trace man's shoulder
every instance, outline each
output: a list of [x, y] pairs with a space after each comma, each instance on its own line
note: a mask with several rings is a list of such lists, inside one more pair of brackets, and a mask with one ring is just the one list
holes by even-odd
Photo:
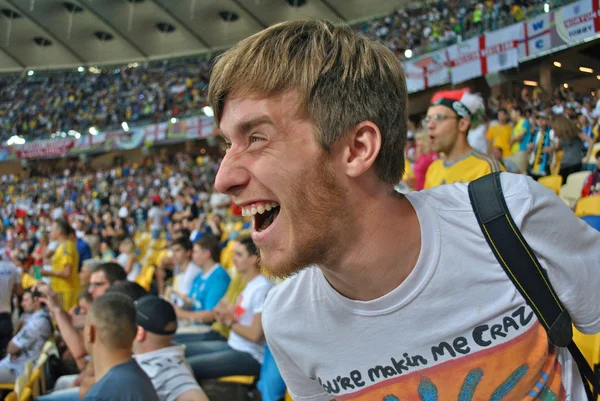
[[[429, 205], [438, 210], [455, 210], [460, 209], [471, 210], [471, 205], [468, 193], [468, 183], [454, 183], [456, 184], [442, 185], [412, 194], [411, 197], [424, 197]], [[533, 181], [532, 179], [524, 175], [503, 172], [500, 176], [503, 193], [508, 204], [524, 201], [531, 198]]]

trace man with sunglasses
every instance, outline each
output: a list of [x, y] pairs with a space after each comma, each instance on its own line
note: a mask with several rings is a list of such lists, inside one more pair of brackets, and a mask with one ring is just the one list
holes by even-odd
[[432, 149], [437, 152], [443, 154], [443, 158], [435, 161], [428, 168], [425, 181], [425, 189], [435, 187], [440, 185], [461, 182], [468, 182], [493, 172], [505, 170], [500, 163], [491, 157], [472, 148], [469, 144], [467, 137], [474, 115], [485, 107], [480, 96], [472, 94], [466, 90], [451, 91], [439, 92], [433, 96], [431, 105], [424, 120], [431, 141]]

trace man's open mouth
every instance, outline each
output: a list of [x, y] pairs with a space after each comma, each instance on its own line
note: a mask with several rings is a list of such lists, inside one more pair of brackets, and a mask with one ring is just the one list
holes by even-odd
[[280, 205], [276, 202], [268, 202], [264, 203], [256, 203], [243, 207], [242, 208], [242, 216], [248, 217], [252, 217], [254, 230], [259, 232], [266, 229], [274, 222], [280, 211]]

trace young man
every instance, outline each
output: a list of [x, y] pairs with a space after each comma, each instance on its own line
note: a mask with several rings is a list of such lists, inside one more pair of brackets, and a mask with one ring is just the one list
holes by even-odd
[[122, 266], [117, 263], [110, 262], [100, 264], [93, 269], [90, 276], [89, 289], [90, 294], [92, 294], [93, 299], [96, 299], [104, 294], [110, 286], [118, 282], [127, 280], [127, 275]]
[[523, 151], [527, 151], [528, 146], [532, 139], [531, 126], [528, 120], [524, 115], [521, 106], [516, 105], [511, 108], [510, 115], [511, 119], [514, 125], [511, 141], [511, 153], [515, 154]]
[[71, 234], [73, 230], [66, 220], [57, 220], [52, 225], [50, 236], [51, 240], [59, 242], [58, 247], [52, 258], [52, 270], [42, 270], [41, 275], [50, 277], [50, 287], [58, 294], [60, 303], [64, 309], [68, 310], [76, 304], [79, 282], [78, 275], [79, 257], [75, 243], [71, 238]]
[[215, 316], [214, 309], [225, 294], [231, 280], [228, 274], [221, 265], [217, 262], [220, 258], [220, 246], [217, 238], [210, 236], [204, 236], [193, 245], [193, 259], [195, 263], [203, 267], [202, 273], [196, 276], [187, 297], [181, 296], [186, 304], [191, 307], [191, 311], [182, 309], [178, 307], [174, 308], [179, 319], [188, 319], [196, 323], [211, 323], [215, 321]]
[[511, 156], [512, 152], [510, 143], [512, 134], [512, 126], [509, 121], [508, 112], [504, 109], [499, 109], [497, 113], [498, 124], [490, 127], [488, 131], [488, 137], [487, 135], [489, 153], [493, 156], [496, 149], [501, 149], [498, 153], [502, 158]]
[[0, 360], [0, 383], [13, 383], [17, 377], [23, 374], [26, 362], [31, 361], [35, 363], [40, 354], [44, 344], [52, 335], [53, 331], [49, 313], [40, 301], [40, 294], [32, 292], [31, 290], [25, 290], [21, 304], [24, 312], [31, 314], [23, 327], [10, 341], [7, 348], [8, 354], [4, 359]]
[[[432, 103], [424, 120], [431, 140], [432, 149], [436, 152], [444, 154], [442, 158], [432, 162], [427, 171], [425, 181], [425, 189], [433, 188], [440, 185], [471, 181], [489, 173], [502, 170], [501, 165], [491, 157], [475, 149], [470, 145], [467, 137], [471, 125], [471, 121], [483, 108], [483, 101], [480, 96], [472, 94], [465, 90], [456, 91], [438, 92], [432, 99]], [[482, 138], [485, 142], [485, 133]]]
[[202, 272], [202, 266], [196, 264], [192, 259], [193, 245], [189, 238], [181, 237], [174, 240], [171, 246], [171, 250], [173, 254], [173, 259], [174, 263], [177, 267], [178, 272], [175, 278], [176, 287], [173, 289], [177, 297], [177, 305], [182, 306], [184, 305], [183, 299], [188, 296], [194, 281]]
[[89, 312], [84, 331], [85, 348], [92, 359], [95, 379], [95, 383], [83, 397], [83, 401], [99, 401], [103, 400], [120, 401], [160, 401], [150, 379], [132, 357], [132, 345], [137, 332], [135, 307], [132, 300], [125, 295], [117, 293], [106, 294], [95, 300]]
[[6, 355], [6, 348], [13, 335], [13, 328], [11, 316], [11, 303], [13, 295], [19, 295], [22, 293], [21, 276], [18, 269], [12, 261], [6, 260], [9, 257], [0, 256], [0, 359]]
[[558, 144], [550, 124], [550, 118], [545, 112], [538, 112], [536, 118], [537, 128], [533, 135], [533, 139], [528, 145], [528, 151], [531, 152], [529, 160], [529, 168], [528, 173], [536, 180], [544, 176], [549, 175], [554, 153], [558, 149]]
[[[229, 195], [253, 221], [253, 239], [260, 249], [261, 262], [271, 275], [293, 276], [270, 291], [262, 317], [267, 340], [294, 401], [460, 399], [550, 399], [568, 394], [571, 401], [585, 398], [581, 378], [568, 351], [549, 346], [548, 336], [493, 255], [472, 212], [466, 185], [447, 185], [402, 196], [393, 190], [403, 172], [406, 135], [407, 91], [403, 71], [397, 58], [386, 47], [359, 36], [349, 28], [318, 20], [281, 23], [242, 41], [220, 57], [212, 71], [209, 99], [221, 133], [229, 147], [216, 178], [216, 189]], [[580, 331], [592, 334], [600, 330], [600, 276], [597, 264], [600, 234], [580, 220], [551, 192], [523, 175], [501, 174], [508, 209], [547, 272], [550, 280]], [[440, 105], [439, 110], [465, 130], [469, 120]]]
[[149, 295], [139, 299], [136, 303], [137, 321], [138, 327], [136, 336], [133, 344], [134, 358], [151, 379], [160, 401], [208, 401], [206, 395], [197, 383], [184, 356], [185, 346], [173, 344], [173, 338], [177, 328], [177, 319], [174, 309], [167, 301], [153, 295]]

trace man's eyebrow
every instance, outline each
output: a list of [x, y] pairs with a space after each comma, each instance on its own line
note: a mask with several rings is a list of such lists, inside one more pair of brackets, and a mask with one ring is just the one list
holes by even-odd
[[[246, 136], [251, 130], [259, 126], [264, 124], [268, 124], [273, 125], [272, 121], [269, 117], [265, 116], [258, 116], [245, 121], [239, 123], [235, 126], [233, 134], [234, 135]], [[219, 131], [219, 135], [226, 141], [230, 140], [222, 131]]]

